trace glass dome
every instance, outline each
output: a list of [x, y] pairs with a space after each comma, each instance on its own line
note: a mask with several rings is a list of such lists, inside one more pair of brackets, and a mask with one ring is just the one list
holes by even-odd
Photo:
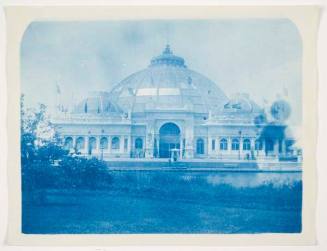
[[80, 113], [89, 114], [100, 114], [98, 115], [104, 114], [117, 113], [121, 113], [122, 111], [119, 106], [112, 101], [108, 92], [90, 92], [87, 98], [83, 99], [82, 101], [77, 104], [73, 110], [73, 113], [82, 114]]
[[221, 111], [228, 100], [225, 95], [216, 84], [204, 76], [187, 68], [184, 59], [173, 54], [168, 44], [162, 54], [152, 59], [150, 65], [145, 69], [135, 73], [126, 78], [114, 87], [111, 92], [111, 96], [117, 103], [121, 107], [125, 110], [129, 110], [132, 112], [144, 112], [148, 110], [179, 110], [197, 113], [207, 113], [210, 111], [214, 113]]

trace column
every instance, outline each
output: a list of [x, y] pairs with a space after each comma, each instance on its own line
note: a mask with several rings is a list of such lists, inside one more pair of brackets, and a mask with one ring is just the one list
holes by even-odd
[[254, 160], [255, 156], [259, 155], [257, 153], [259, 152], [255, 150], [255, 138], [251, 138], [250, 140], [251, 148], [250, 147], [251, 151], [251, 158], [253, 158]]
[[148, 158], [153, 158], [153, 153], [154, 145], [153, 147], [154, 141], [154, 137], [155, 135], [154, 130], [153, 121], [149, 121], [149, 122], [146, 129], [145, 149], [145, 157]]
[[146, 137], [145, 148], [145, 157], [148, 158], [152, 158], [153, 156], [153, 136], [150, 134], [149, 133]]
[[283, 139], [281, 143], [282, 145], [282, 154], [285, 155], [286, 155], [286, 141], [284, 140]]
[[241, 136], [239, 139], [239, 159], [242, 159], [240, 160], [244, 159], [243, 152], [243, 139]]
[[97, 145], [96, 143], [97, 149], [98, 154], [101, 154], [100, 142], [101, 136], [96, 136], [97, 143], [96, 141]]
[[186, 124], [185, 127], [185, 159], [190, 159], [194, 157], [194, 139], [193, 141], [194, 135], [193, 128], [193, 124]]
[[266, 140], [264, 139], [262, 139], [262, 152], [265, 157], [266, 155]]
[[[129, 146], [128, 148], [129, 142], [128, 136], [124, 136], [124, 153], [127, 154], [128, 152]], [[125, 144], [126, 141], [126, 146]]]
[[180, 140], [180, 149], [179, 158], [182, 159], [183, 157], [183, 137], [181, 137]]
[[279, 149], [279, 144], [278, 140], [275, 140], [274, 143], [274, 154], [277, 158], [278, 155]]
[[212, 138], [208, 136], [208, 140], [207, 145], [208, 149], [207, 153], [209, 157], [212, 153]]
[[215, 139], [216, 141], [216, 153], [218, 158], [222, 158], [223, 154], [222, 153], [223, 150], [220, 149], [220, 142], [221, 138], [217, 138]]
[[232, 141], [231, 137], [227, 137], [227, 152], [229, 156], [229, 158], [232, 153]]
[[73, 140], [73, 149], [75, 153], [76, 145], [76, 136], [72, 136]]
[[157, 140], [157, 158], [161, 157], [160, 156], [160, 135], [158, 134], [156, 134], [155, 137]]
[[107, 137], [108, 139], [108, 151], [107, 149], [108, 153], [111, 153], [112, 152], [111, 145], [112, 136], [107, 135], [109, 136]]
[[119, 136], [119, 142], [120, 144], [119, 149], [119, 153], [124, 153], [124, 136]]
[[194, 146], [193, 137], [189, 136], [188, 135], [185, 139], [185, 157], [186, 159], [190, 159], [194, 157]]
[[85, 136], [84, 137], [85, 145], [83, 151], [84, 149], [84, 154], [87, 155], [88, 155], [88, 151], [89, 145], [88, 135], [87, 135]]
[[130, 134], [128, 137], [128, 149], [127, 150], [129, 158], [131, 156], [132, 140], [132, 139]]
[[255, 150], [255, 138], [251, 138], [250, 140], [251, 148], [250, 147], [251, 151], [253, 151]]

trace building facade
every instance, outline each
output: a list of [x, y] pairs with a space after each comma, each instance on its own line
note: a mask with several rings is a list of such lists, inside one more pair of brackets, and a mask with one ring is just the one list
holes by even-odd
[[82, 155], [99, 157], [104, 159], [119, 158], [169, 158], [173, 155], [179, 159], [209, 158], [216, 159], [237, 159], [241, 160], [265, 158], [279, 159], [282, 157], [295, 156], [293, 145], [295, 139], [287, 132], [285, 124], [281, 122], [267, 123], [265, 111], [254, 102], [246, 94], [239, 94], [232, 98], [228, 98], [220, 88], [211, 80], [187, 67], [183, 58], [174, 55], [168, 45], [161, 55], [153, 58], [147, 68], [129, 76], [113, 87], [110, 92], [94, 92], [77, 104], [71, 112], [58, 112], [57, 116], [52, 121], [63, 140], [65, 147]]

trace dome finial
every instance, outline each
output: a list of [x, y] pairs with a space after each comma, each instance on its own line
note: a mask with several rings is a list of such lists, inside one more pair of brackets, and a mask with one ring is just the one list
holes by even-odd
[[170, 48], [169, 44], [167, 44], [161, 55], [160, 55], [156, 57], [152, 58], [150, 66], [164, 65], [177, 66], [182, 67], [186, 67], [184, 63], [184, 59], [180, 57], [174, 55], [171, 49]]
[[171, 45], [167, 44], [163, 52], [163, 54], [167, 54], [165, 55], [170, 54], [168, 55], [173, 54], [170, 48], [170, 46]]

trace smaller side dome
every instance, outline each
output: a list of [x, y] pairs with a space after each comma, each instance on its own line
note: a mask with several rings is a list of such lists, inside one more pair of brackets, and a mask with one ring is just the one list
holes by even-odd
[[73, 113], [84, 114], [100, 114], [121, 113], [123, 112], [121, 108], [113, 101], [111, 100], [110, 95], [108, 92], [90, 92], [87, 98], [84, 99], [76, 105], [73, 111]]
[[221, 120], [219, 122], [230, 123], [234, 123], [238, 124], [240, 123], [245, 124], [249, 124], [259, 126], [263, 123], [265, 123], [266, 116], [264, 110], [260, 107], [253, 101], [250, 99], [248, 94], [237, 94], [233, 97], [227, 102], [223, 105], [222, 113], [218, 115], [215, 119]]
[[258, 105], [253, 101], [250, 99], [248, 94], [240, 93], [238, 94], [237, 94], [227, 102], [224, 106], [223, 111], [226, 113], [258, 113], [262, 111]]

